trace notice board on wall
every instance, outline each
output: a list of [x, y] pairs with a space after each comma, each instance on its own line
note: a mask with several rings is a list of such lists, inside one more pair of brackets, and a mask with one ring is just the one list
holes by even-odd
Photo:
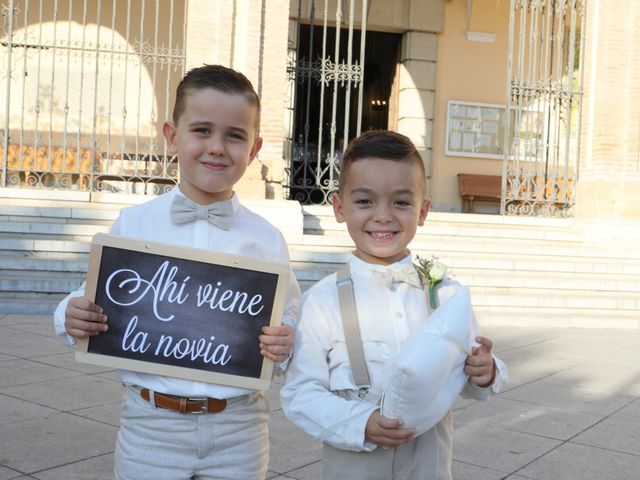
[[[520, 158], [527, 156], [526, 148], [541, 148], [545, 143], [548, 127], [545, 121], [546, 115], [543, 106], [522, 108], [517, 110], [511, 109], [509, 118], [507, 118], [507, 108], [502, 105], [449, 100], [447, 111], [447, 124], [445, 146], [445, 154], [451, 156], [497, 159], [503, 160], [505, 151], [509, 142], [511, 155], [518, 149]], [[505, 135], [507, 120], [509, 129]]]
[[503, 159], [505, 145], [504, 133], [506, 118], [506, 109], [504, 105], [489, 104], [458, 101], [448, 101], [445, 155], [460, 156]]
[[77, 361], [216, 384], [265, 390], [270, 385], [273, 363], [260, 355], [259, 338], [263, 326], [280, 324], [290, 271], [287, 265], [240, 256], [226, 255], [202, 250], [99, 233], [93, 238], [85, 295], [104, 309], [108, 319], [109, 330], [96, 336], [78, 340], [76, 351]]

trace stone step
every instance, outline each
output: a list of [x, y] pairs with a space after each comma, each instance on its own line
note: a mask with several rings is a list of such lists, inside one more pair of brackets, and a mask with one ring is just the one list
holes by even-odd
[[117, 217], [119, 211], [113, 210], [97, 210], [82, 208], [75, 209], [59, 208], [29, 207], [27, 208], [16, 206], [0, 207], [0, 220], [4, 221], [21, 222], [21, 221], [30, 222], [69, 223], [98, 224], [105, 224], [110, 225]]
[[90, 241], [91, 237], [81, 237], [77, 239], [62, 239], [58, 236], [51, 235], [47, 236], [11, 235], [5, 234], [0, 236], [0, 251], [33, 252], [50, 252], [73, 253], [88, 253], [90, 250]]
[[607, 328], [636, 329], [640, 328], [640, 317], [637, 311], [629, 310], [588, 309], [584, 308], [551, 308], [547, 307], [533, 308], [527, 308], [507, 306], [481, 306], [474, 303], [474, 310], [480, 326], [498, 326], [505, 325], [523, 327], [568, 328], [601, 328], [605, 325]]
[[[640, 246], [630, 242], [622, 246], [617, 242], [589, 244], [573, 219], [524, 218], [432, 212], [410, 246], [413, 253], [423, 256], [436, 255], [450, 267], [455, 278], [470, 287], [476, 311], [482, 324], [494, 324], [556, 326], [609, 326], [623, 328], [640, 328]], [[0, 204], [0, 313], [35, 313], [50, 314], [61, 299], [84, 281], [91, 238], [94, 233], [107, 230], [124, 204], [89, 203], [81, 201], [8, 199]], [[336, 222], [330, 207], [304, 207], [296, 209], [291, 203], [258, 202], [250, 205], [286, 232], [294, 272], [304, 290], [321, 278], [337, 270], [348, 257], [353, 245], [345, 226]]]
[[[640, 260], [640, 248], [619, 248], [614, 244], [608, 247], [569, 242], [565, 243], [525, 239], [502, 239], [497, 235], [493, 237], [455, 237], [430, 235], [426, 236], [417, 236], [409, 246], [413, 253], [428, 255], [443, 251], [458, 252], [476, 252], [479, 256], [488, 253], [511, 253], [534, 254], [553, 256], [596, 257]], [[346, 233], [342, 235], [313, 235], [305, 234], [302, 238], [302, 245], [310, 247], [333, 247], [343, 250], [353, 249], [353, 241]]]
[[509, 287], [505, 286], [497, 287], [479, 285], [470, 287], [473, 305], [484, 306], [506, 306], [522, 308], [577, 308], [601, 310], [617, 310], [636, 311], [640, 310], [640, 293], [620, 292], [611, 291], [594, 293], [591, 289], [583, 291], [562, 289]]
[[[548, 250], [543, 253], [533, 253], [505, 252], [493, 253], [469, 251], [452, 251], [448, 249], [434, 250], [415, 250], [411, 253], [425, 257], [434, 255], [454, 271], [459, 268], [492, 269], [534, 272], [545, 271], [604, 274], [640, 275], [640, 259], [628, 258], [607, 258], [587, 256], [550, 255]], [[289, 249], [292, 262], [300, 262], [338, 265], [346, 262], [353, 248], [347, 247], [315, 246], [305, 245], [291, 245]]]
[[[583, 241], [583, 234], [575, 228], [573, 219], [561, 218], [531, 217], [514, 217], [494, 215], [485, 215], [439, 212], [430, 212], [423, 227], [418, 230], [427, 230], [446, 227], [449, 233], [459, 233], [463, 230], [473, 231], [479, 228], [498, 228], [511, 232], [516, 236], [527, 230], [534, 229], [538, 231], [539, 238], [549, 238], [554, 235], [566, 240], [577, 241]], [[317, 233], [339, 232], [346, 231], [346, 224], [336, 222], [332, 207], [324, 206], [303, 206], [304, 222], [305, 231]]]
[[[496, 231], [501, 231], [503, 235], [519, 238], [553, 239], [567, 241], [582, 241], [582, 235], [573, 231], [571, 220], [565, 219], [553, 219], [502, 217], [493, 215], [469, 215], [434, 212], [430, 214], [426, 226], [419, 229], [418, 234], [458, 235], [462, 234], [476, 236], [495, 235]], [[13, 199], [2, 199], [8, 203], [0, 206], [0, 220], [9, 220], [14, 221], [31, 217], [40, 219], [49, 217], [59, 223], [65, 221], [78, 223], [84, 221], [88, 223], [100, 222], [109, 224], [116, 218], [119, 210], [127, 205], [123, 204], [91, 203], [76, 201]], [[331, 207], [315, 206], [302, 207], [304, 218], [304, 230], [317, 234], [346, 233], [346, 226], [335, 221]], [[275, 201], [265, 201], [257, 202], [247, 201], [248, 205], [279, 225], [283, 219], [281, 213], [283, 208], [288, 210], [291, 202]]]
[[51, 294], [47, 293], [19, 292], [20, 293], [8, 292], [0, 292], [0, 314], [52, 315], [57, 305], [66, 295], [66, 293], [55, 293]]
[[[99, 225], [106, 228], [97, 231], [106, 231], [117, 217], [121, 209], [135, 203], [140, 203], [150, 198], [137, 195], [128, 197], [129, 203], [94, 203], [81, 201], [34, 199], [2, 199], [3, 203], [0, 207], [0, 222], [25, 223], [38, 223]], [[296, 202], [281, 200], [266, 200], [249, 199], [243, 202], [246, 206], [264, 217], [278, 227], [288, 241], [299, 242], [302, 234], [302, 214], [300, 205]], [[36, 229], [41, 233], [46, 234], [41, 230], [46, 227], [20, 227], [26, 232]], [[12, 227], [11, 231], [19, 227]], [[0, 233], [4, 228], [0, 227]]]
[[[474, 287], [483, 286], [501, 288], [516, 288], [538, 290], [556, 289], [564, 291], [566, 296], [579, 292], [597, 292], [601, 295], [608, 295], [613, 292], [618, 293], [640, 294], [640, 278], [636, 275], [621, 276], [617, 275], [583, 274], [568, 274], [561, 272], [541, 272], [534, 274], [527, 272], [517, 272], [501, 270], [494, 270], [458, 269], [451, 276], [463, 284]], [[300, 281], [313, 283], [336, 271], [340, 268], [340, 264], [330, 264], [313, 266], [308, 264], [293, 263], [293, 268], [296, 276]]]
[[[473, 303], [476, 307], [509, 307], [518, 309], [522, 312], [530, 310], [543, 308], [597, 310], [602, 312], [625, 311], [640, 317], [637, 313], [640, 309], [640, 293], [608, 290], [600, 291], [595, 296], [593, 290], [499, 286], [484, 284], [478, 285], [459, 279], [464, 284], [470, 287]], [[61, 275], [55, 272], [46, 274], [42, 272], [34, 279], [29, 272], [3, 272], [0, 282], [0, 289], [7, 297], [12, 291], [14, 296], [27, 293], [54, 294], [64, 295], [78, 288], [86, 276], [82, 273], [65, 273]], [[305, 290], [314, 282], [300, 278], [301, 284]]]
[[30, 271], [35, 277], [40, 272], [67, 272], [86, 273], [88, 258], [88, 254], [78, 253], [58, 253], [50, 252], [28, 253], [7, 251], [0, 254], [0, 272], [6, 273], [12, 270]]
[[[490, 224], [458, 224], [447, 222], [432, 222], [418, 228], [416, 234], [417, 238], [434, 235], [441, 236], [490, 237], [498, 236], [502, 238], [515, 239], [530, 239], [563, 242], [582, 242], [583, 238], [581, 234], [573, 231], [568, 225], [563, 228], [555, 228], [547, 226]], [[315, 228], [308, 228], [305, 223], [305, 233], [317, 235], [338, 235], [347, 233], [346, 225], [333, 222], [313, 220], [319, 223]]]
[[37, 235], [50, 235], [72, 237], [83, 237], [92, 236], [99, 232], [108, 232], [110, 224], [65, 223], [55, 223], [39, 221], [35, 222], [13, 221], [0, 221], [0, 231], [4, 234]]
[[[514, 286], [526, 285], [534, 287], [546, 283], [560, 288], [565, 284], [570, 284], [572, 288], [583, 289], [590, 288], [606, 290], [612, 288], [617, 290], [640, 291], [640, 261], [579, 257], [561, 257], [555, 258], [544, 255], [484, 254], [480, 256], [473, 253], [457, 253], [439, 252], [438, 258], [450, 267], [451, 273], [465, 279], [466, 283], [473, 284], [489, 281], [493, 285], [504, 284]], [[74, 242], [74, 251], [66, 251], [61, 248], [50, 251], [34, 251], [30, 248], [0, 251], [0, 270], [64, 271], [66, 270], [75, 272], [86, 271], [88, 243]], [[324, 276], [335, 271], [348, 259], [350, 250], [337, 251], [330, 248], [319, 249], [293, 245], [289, 251], [294, 270], [301, 272], [303, 280], [318, 280]], [[67, 243], [51, 241], [58, 244]]]
[[82, 272], [37, 272], [37, 276], [30, 271], [17, 271], [3, 271], [0, 280], [0, 292], [28, 292], [51, 293], [68, 293], [78, 288], [85, 279], [86, 275]]

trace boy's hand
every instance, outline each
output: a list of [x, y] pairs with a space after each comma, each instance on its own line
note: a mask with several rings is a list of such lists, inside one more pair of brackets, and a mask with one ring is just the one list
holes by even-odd
[[470, 376], [468, 381], [482, 388], [490, 387], [495, 379], [496, 372], [496, 368], [491, 351], [492, 347], [492, 342], [489, 338], [483, 337], [476, 337], [476, 341], [481, 345], [472, 348], [472, 354], [467, 357], [464, 371]]
[[401, 428], [403, 424], [402, 420], [389, 418], [382, 416], [377, 409], [369, 417], [365, 430], [365, 440], [384, 448], [394, 448], [408, 442], [413, 439], [416, 433], [415, 429]]
[[65, 329], [67, 334], [77, 338], [99, 335], [97, 334], [107, 331], [108, 327], [106, 324], [107, 320], [107, 316], [103, 313], [103, 309], [91, 301], [84, 297], [74, 297], [70, 299], [65, 311]]
[[262, 334], [259, 338], [260, 344], [260, 353], [265, 357], [275, 362], [282, 362], [288, 357], [294, 342], [294, 331], [292, 327], [285, 324], [277, 326], [266, 326], [262, 328]]

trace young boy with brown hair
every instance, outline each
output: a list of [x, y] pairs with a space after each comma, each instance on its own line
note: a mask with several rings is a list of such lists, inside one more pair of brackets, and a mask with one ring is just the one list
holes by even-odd
[[[123, 209], [110, 230], [111, 234], [198, 248], [228, 254], [246, 256], [289, 264], [287, 245], [279, 231], [261, 217], [241, 205], [233, 189], [261, 148], [262, 140], [259, 136], [260, 101], [249, 80], [240, 73], [222, 66], [207, 65], [188, 71], [178, 86], [172, 120], [163, 123], [163, 131], [170, 153], [177, 155], [180, 173], [178, 186], [171, 191], [143, 204]], [[267, 470], [269, 450], [267, 425], [268, 407], [262, 392], [129, 371], [119, 371], [125, 390], [115, 454], [115, 477], [120, 480], [161, 479], [265, 479]], [[56, 332], [68, 345], [73, 345], [76, 338], [97, 335], [108, 330], [108, 321], [101, 308], [84, 297], [82, 288], [62, 301], [54, 314]], [[287, 359], [293, 342], [292, 320], [296, 313], [300, 292], [295, 277], [291, 273], [282, 325], [264, 327], [259, 340], [262, 355], [276, 362]]]
[[[429, 205], [426, 195], [426, 178], [423, 163], [412, 142], [402, 134], [386, 131], [370, 131], [349, 143], [342, 160], [338, 192], [333, 197], [333, 207], [337, 222], [346, 222], [348, 231], [355, 244], [348, 266], [357, 320], [362, 351], [370, 382], [369, 389], [362, 391], [354, 369], [354, 353], [350, 348], [347, 328], [343, 326], [345, 311], [339, 290], [343, 281], [340, 273], [325, 278], [305, 292], [301, 305], [293, 357], [281, 395], [283, 410], [291, 421], [311, 435], [323, 441], [323, 474], [325, 479], [373, 480], [410, 479], [451, 480], [453, 422], [448, 403], [433, 427], [420, 434], [410, 425], [404, 426], [402, 418], [388, 418], [381, 415], [380, 401], [391, 377], [394, 358], [429, 318], [431, 313], [421, 282], [386, 281], [387, 274], [406, 272], [416, 274], [408, 246], [427, 216]], [[469, 338], [477, 342], [473, 348], [461, 353], [460, 370], [464, 369], [460, 388], [450, 392], [451, 404], [458, 394], [474, 398], [487, 398], [499, 390], [507, 375], [506, 366], [491, 354], [492, 341], [478, 335], [476, 322], [469, 305]], [[438, 298], [444, 303], [461, 285], [446, 277], [437, 290]], [[428, 409], [432, 406], [420, 404], [418, 408]]]

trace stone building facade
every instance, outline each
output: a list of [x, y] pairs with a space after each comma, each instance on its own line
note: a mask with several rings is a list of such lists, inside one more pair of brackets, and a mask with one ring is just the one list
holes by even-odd
[[[381, 98], [372, 98], [376, 73], [364, 69], [365, 100], [357, 100], [358, 88], [351, 86], [350, 106], [354, 111], [358, 102], [370, 125], [387, 127], [408, 135], [418, 147], [425, 163], [434, 210], [461, 211], [457, 174], [501, 176], [506, 171], [500, 155], [460, 155], [450, 152], [451, 101], [481, 105], [506, 105], [512, 29], [519, 24], [513, 17], [518, 8], [529, 13], [548, 4], [560, 5], [586, 20], [576, 30], [583, 46], [580, 83], [579, 162], [565, 171], [575, 175], [575, 216], [587, 218], [615, 218], [631, 220], [640, 218], [640, 60], [633, 34], [640, 29], [640, 7], [632, 0], [567, 0], [563, 2], [475, 0], [330, 1], [294, 0], [175, 0], [137, 13], [120, 0], [92, 1], [84, 14], [78, 1], [70, 13], [62, 9], [45, 23], [56, 26], [52, 42], [60, 41], [68, 24], [84, 25], [82, 40], [68, 38], [57, 48], [38, 37], [37, 2], [24, 0], [3, 1], [3, 76], [0, 82], [4, 98], [0, 110], [3, 120], [2, 195], [14, 196], [17, 189], [41, 196], [69, 194], [97, 202], [107, 194], [157, 193], [156, 184], [170, 185], [177, 172], [162, 154], [162, 139], [148, 132], [144, 149], [127, 136], [128, 153], [110, 154], [120, 139], [105, 147], [103, 137], [116, 138], [116, 130], [100, 130], [101, 123], [126, 124], [124, 119], [99, 111], [102, 80], [107, 74], [107, 35], [110, 26], [132, 45], [127, 58], [138, 54], [149, 79], [138, 95], [152, 95], [152, 112], [144, 122], [159, 127], [168, 111], [177, 79], [186, 69], [205, 63], [221, 63], [243, 71], [253, 82], [263, 101], [261, 132], [265, 145], [237, 189], [243, 197], [280, 199], [292, 197], [294, 161], [302, 148], [302, 131], [299, 109], [303, 91], [296, 77], [301, 71], [303, 29], [334, 32], [339, 28], [374, 43], [377, 35], [398, 41], [397, 53], [381, 60], [389, 73], [388, 88]], [[54, 63], [86, 37], [87, 30], [95, 34], [96, 42], [80, 51], [95, 50], [95, 80], [83, 70], [83, 90], [94, 84], [93, 128], [90, 107], [84, 107], [84, 120], [74, 120], [69, 92], [47, 105], [45, 93], [53, 98], [70, 77], [61, 65], [38, 77], [37, 92], [24, 92], [49, 51], [57, 51]], [[340, 150], [335, 141], [353, 121], [346, 117], [331, 134], [332, 146], [319, 153], [322, 134], [312, 131], [308, 138], [318, 137], [313, 153], [324, 166], [329, 151]], [[123, 24], [139, 22], [150, 39], [153, 28], [156, 40], [150, 40], [153, 62], [146, 63], [145, 48], [134, 45], [135, 29]], [[34, 146], [42, 149], [43, 166], [38, 169], [16, 154], [16, 146]], [[53, 167], [54, 146], [77, 159], [61, 171]], [[106, 172], [89, 171], [119, 160], [132, 171]], [[43, 111], [60, 112], [61, 131], [47, 124]], [[71, 173], [72, 183], [45, 182], [46, 174]], [[140, 159], [162, 167], [151, 175], [138, 173]], [[315, 174], [331, 190], [335, 177], [316, 170]], [[34, 135], [25, 119], [35, 115], [42, 129]], [[366, 109], [385, 114], [382, 123], [373, 123]], [[350, 67], [362, 63], [355, 40]], [[495, 203], [479, 210], [498, 214]], [[156, 68], [169, 79], [164, 83], [156, 79]], [[311, 101], [306, 108], [316, 116], [318, 105]], [[82, 184], [73, 183], [76, 174], [85, 179]], [[349, 139], [357, 133], [356, 127], [348, 129]], [[346, 106], [338, 101], [338, 115]], [[80, 169], [83, 157], [89, 170]], [[39, 98], [37, 104], [30, 103], [30, 96]], [[125, 97], [131, 110], [133, 98]], [[136, 185], [126, 183], [134, 176]]]

